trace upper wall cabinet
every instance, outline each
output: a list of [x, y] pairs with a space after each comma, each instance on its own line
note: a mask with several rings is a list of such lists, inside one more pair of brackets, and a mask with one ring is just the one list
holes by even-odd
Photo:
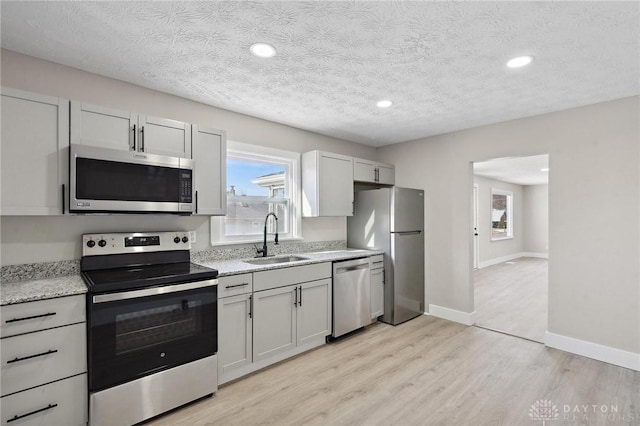
[[141, 114], [72, 101], [71, 106], [71, 143], [97, 146], [107, 148], [130, 150], [155, 154], [187, 158], [191, 158], [191, 125], [180, 121], [154, 117]]
[[393, 165], [382, 163], [372, 161], [358, 158], [354, 158], [354, 180], [358, 182], [372, 183], [384, 185], [394, 185], [395, 181], [395, 169]]
[[313, 151], [302, 154], [303, 217], [332, 216], [353, 216], [353, 194], [354, 190], [353, 177], [353, 157], [320, 151]]
[[63, 196], [63, 185], [68, 179], [69, 111], [69, 100], [2, 87], [1, 92], [1, 180], [1, 215], [55, 215], [64, 213]]
[[205, 128], [194, 124], [192, 128], [193, 134], [192, 149], [195, 162], [195, 180], [196, 214], [207, 215], [226, 215], [226, 135], [224, 131]]

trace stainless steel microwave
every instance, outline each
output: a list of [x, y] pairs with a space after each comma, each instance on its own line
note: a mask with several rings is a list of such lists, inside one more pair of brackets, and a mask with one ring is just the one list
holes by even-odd
[[151, 154], [140, 152], [119, 150], [72, 144], [70, 148], [70, 186], [69, 209], [71, 213], [162, 213], [191, 214], [194, 210], [193, 184], [194, 180], [194, 161], [189, 159]]

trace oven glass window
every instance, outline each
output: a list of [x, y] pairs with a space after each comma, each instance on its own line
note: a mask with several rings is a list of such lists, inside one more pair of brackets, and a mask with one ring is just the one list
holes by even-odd
[[110, 200], [133, 201], [166, 202], [178, 202], [180, 194], [180, 169], [175, 168], [90, 159], [79, 157], [76, 160], [76, 198], [83, 200]]
[[180, 303], [116, 315], [115, 322], [115, 351], [117, 356], [128, 352], [147, 348], [177, 340], [199, 335], [202, 331], [201, 318], [199, 314], [200, 301], [189, 301], [185, 300]]
[[89, 385], [91, 391], [96, 391], [140, 378], [153, 373], [212, 355], [217, 352], [217, 286], [207, 286], [206, 287], [182, 291], [90, 304], [89, 319]]

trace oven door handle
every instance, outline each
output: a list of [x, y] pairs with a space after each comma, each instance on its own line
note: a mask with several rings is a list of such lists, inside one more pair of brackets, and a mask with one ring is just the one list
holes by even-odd
[[94, 304], [131, 299], [135, 298], [159, 295], [184, 291], [218, 285], [218, 279], [214, 279], [212, 280], [200, 281], [191, 283], [165, 286], [150, 288], [146, 289], [97, 295], [93, 296], [92, 300]]

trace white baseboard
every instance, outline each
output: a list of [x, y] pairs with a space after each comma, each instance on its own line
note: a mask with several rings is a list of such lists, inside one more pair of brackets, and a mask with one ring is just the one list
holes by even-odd
[[522, 252], [521, 254], [520, 252], [520, 257], [526, 257], [541, 258], [548, 259], [549, 257], [548, 253], [528, 252]]
[[475, 318], [476, 314], [475, 311], [469, 313], [440, 306], [431, 304], [429, 304], [429, 315], [448, 320], [460, 323], [466, 325], [473, 325], [475, 322]]
[[548, 259], [548, 253], [524, 252], [518, 252], [505, 256], [491, 259], [484, 261], [479, 261], [478, 265], [478, 269], [482, 269], [491, 266], [508, 261], [514, 260], [523, 257], [545, 258]]
[[491, 259], [484, 261], [479, 261], [478, 264], [478, 268], [481, 269], [494, 265], [522, 257], [522, 253], [513, 253], [513, 254], [501, 257]]
[[545, 345], [549, 347], [561, 350], [594, 359], [633, 370], [640, 371], [640, 354], [634, 353], [582, 340], [552, 333], [547, 331], [545, 335]]

